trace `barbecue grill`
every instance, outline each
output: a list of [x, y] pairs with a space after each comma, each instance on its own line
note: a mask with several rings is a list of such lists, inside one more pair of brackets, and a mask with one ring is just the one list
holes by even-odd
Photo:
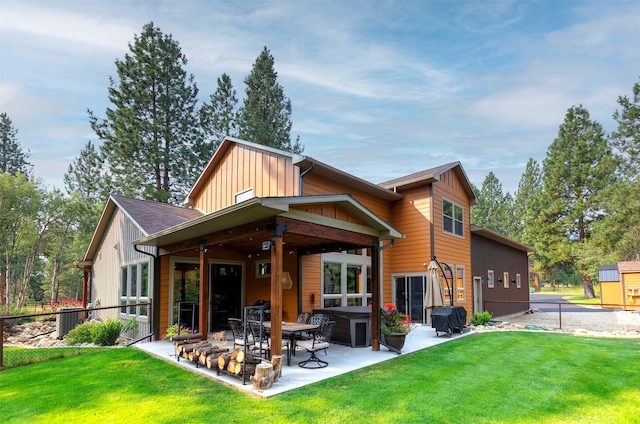
[[434, 307], [431, 315], [432, 323], [432, 328], [436, 328], [436, 335], [439, 336], [443, 333], [448, 334], [449, 338], [453, 332], [463, 333], [463, 329], [466, 324], [466, 311], [464, 307], [458, 306], [451, 306], [447, 307]]

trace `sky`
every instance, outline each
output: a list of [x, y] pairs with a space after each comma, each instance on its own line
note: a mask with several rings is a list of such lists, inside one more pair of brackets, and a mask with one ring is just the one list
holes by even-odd
[[117, 79], [115, 60], [124, 59], [134, 38], [149, 21], [177, 41], [188, 60], [186, 71], [194, 76], [202, 105], [216, 89], [218, 76], [228, 73], [241, 102], [245, 95], [244, 81], [265, 45], [273, 55], [279, 82], [292, 104], [292, 139], [299, 135], [305, 154], [368, 181], [378, 183], [458, 160], [472, 183], [480, 187], [489, 172], [494, 172], [506, 192], [515, 193], [529, 157], [542, 162], [570, 107], [583, 105], [608, 133], [617, 128], [613, 116], [619, 96], [632, 96], [632, 87], [640, 79], [640, 0], [490, 1], [358, 1], [244, 1], [0, 0], [0, 113], [7, 113], [18, 133], [17, 138], [24, 150], [29, 150], [35, 174], [49, 187], [63, 188], [63, 174], [88, 141], [101, 143], [89, 126], [88, 108], [102, 119], [111, 105], [108, 99], [109, 78]]

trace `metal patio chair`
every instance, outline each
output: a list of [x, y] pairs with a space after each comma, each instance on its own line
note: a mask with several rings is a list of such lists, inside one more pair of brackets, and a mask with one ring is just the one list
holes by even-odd
[[311, 355], [308, 360], [302, 361], [297, 365], [306, 368], [323, 368], [328, 366], [328, 362], [322, 360], [317, 357], [316, 352], [324, 350], [326, 354], [326, 349], [330, 346], [329, 341], [335, 325], [335, 321], [330, 321], [323, 324], [315, 331], [311, 340], [300, 340], [296, 341], [296, 346], [307, 350]]

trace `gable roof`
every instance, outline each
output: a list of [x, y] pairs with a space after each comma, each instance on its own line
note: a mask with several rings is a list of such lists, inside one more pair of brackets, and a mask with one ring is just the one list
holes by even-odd
[[451, 170], [455, 172], [465, 192], [471, 201], [471, 205], [478, 205], [478, 199], [464, 170], [460, 162], [458, 161], [411, 174], [381, 183], [379, 185], [389, 190], [398, 191], [406, 190], [434, 183], [440, 180], [442, 175]]
[[143, 234], [148, 235], [196, 218], [202, 215], [200, 211], [195, 210], [163, 203], [138, 199], [117, 195], [110, 195], [95, 230], [90, 243], [84, 257], [85, 261], [93, 259], [100, 243], [107, 229], [113, 215], [117, 209], [121, 210]]
[[494, 231], [481, 227], [471, 224], [470, 229], [472, 234], [476, 234], [495, 241], [513, 248], [525, 252], [532, 252], [535, 250], [528, 246], [518, 242]]
[[328, 179], [339, 182], [367, 193], [389, 201], [394, 201], [402, 198], [402, 195], [386, 189], [378, 185], [369, 182], [330, 166], [309, 156], [304, 156], [267, 146], [231, 137], [225, 137], [209, 162], [188, 194], [184, 202], [187, 205], [192, 205], [194, 194], [201, 190], [208, 180], [218, 163], [233, 144], [237, 144], [256, 149], [291, 158], [293, 164], [301, 169], [302, 174], [308, 170]]

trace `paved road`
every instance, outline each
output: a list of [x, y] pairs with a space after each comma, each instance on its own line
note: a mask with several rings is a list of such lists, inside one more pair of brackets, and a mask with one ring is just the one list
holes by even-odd
[[543, 312], [557, 312], [559, 307], [556, 303], [562, 303], [562, 312], [613, 312], [614, 309], [594, 307], [595, 305], [582, 306], [570, 303], [562, 298], [563, 294], [552, 294], [546, 293], [542, 294], [536, 293], [532, 293], [530, 297], [531, 302], [554, 302], [549, 304], [541, 303], [542, 304], [534, 303], [531, 304], [531, 308], [539, 310]]

